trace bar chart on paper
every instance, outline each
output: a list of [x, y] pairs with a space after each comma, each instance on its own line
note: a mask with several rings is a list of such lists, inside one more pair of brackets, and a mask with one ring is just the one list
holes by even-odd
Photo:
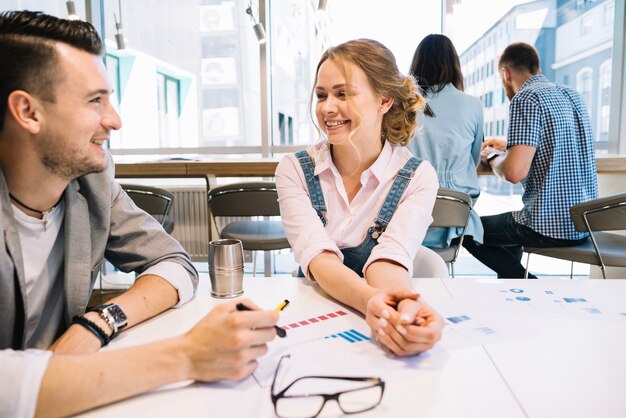
[[419, 370], [422, 361], [428, 362], [428, 356], [397, 357], [390, 354], [380, 343], [373, 341], [370, 329], [363, 317], [341, 307], [337, 309], [320, 312], [293, 312], [290, 316], [284, 315], [278, 325], [287, 331], [287, 338], [273, 340], [269, 345], [269, 351], [267, 355], [258, 359], [259, 365], [253, 376], [261, 388], [270, 386], [281, 356], [289, 356], [288, 367], [281, 380], [289, 381], [302, 376], [313, 375], [378, 376], [388, 379], [403, 378]]
[[508, 311], [541, 317], [570, 317], [598, 320], [626, 320], [626, 304], [613, 296], [606, 288], [598, 286], [592, 281], [586, 281], [574, 282], [575, 286], [569, 281], [552, 280], [545, 282], [541, 280], [535, 281], [516, 282], [513, 286], [504, 281], [496, 282], [489, 282], [488, 291], [478, 292], [471, 285], [460, 282], [445, 283], [454, 296], [463, 299], [466, 306], [481, 309], [487, 306], [498, 306]]
[[344, 331], [329, 335], [324, 337], [324, 339], [335, 338], [342, 338], [350, 343], [354, 343], [371, 340], [371, 338], [354, 329]]
[[269, 344], [269, 354], [259, 360], [259, 366], [254, 375], [261, 386], [268, 386], [271, 382], [275, 368], [281, 356], [287, 354], [294, 358], [305, 358], [316, 363], [323, 361], [328, 363], [328, 358], [344, 355], [359, 346], [364, 347], [371, 341], [370, 330], [363, 318], [345, 309], [337, 309], [332, 311], [312, 312], [299, 312], [283, 316], [277, 325], [287, 331], [287, 338], [276, 339]]
[[287, 331], [289, 337], [277, 342], [276, 346], [287, 347], [309, 343], [316, 340], [333, 339], [338, 338], [346, 342], [351, 343], [366, 341], [370, 340], [369, 333], [369, 329], [361, 317], [342, 309], [338, 309], [333, 311], [306, 315], [301, 314], [296, 317], [287, 317], [279, 323], [280, 327]]
[[295, 320], [294, 322], [291, 322], [286, 325], [282, 325], [281, 328], [285, 329], [285, 330], [298, 328], [304, 326], [320, 323], [337, 318], [348, 315], [345, 311], [341, 310], [337, 310], [337, 311], [310, 317], [306, 319]]

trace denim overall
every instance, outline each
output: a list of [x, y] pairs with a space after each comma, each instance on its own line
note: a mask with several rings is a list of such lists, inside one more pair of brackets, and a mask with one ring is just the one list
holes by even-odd
[[[344, 257], [343, 263], [361, 277], [363, 277], [363, 268], [373, 249], [378, 243], [378, 239], [385, 230], [397, 208], [403, 193], [422, 160], [413, 156], [398, 172], [378, 214], [374, 220], [374, 225], [369, 228], [362, 243], [354, 247], [340, 249]], [[327, 222], [326, 215], [327, 211], [319, 179], [314, 173], [315, 162], [305, 149], [295, 154], [304, 173], [307, 184], [312, 205], [325, 227]], [[303, 271], [299, 268], [297, 277], [304, 277]]]

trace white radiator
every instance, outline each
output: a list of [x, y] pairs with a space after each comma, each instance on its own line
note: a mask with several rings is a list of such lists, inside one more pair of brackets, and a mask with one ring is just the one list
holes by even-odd
[[206, 187], [200, 186], [168, 186], [161, 186], [174, 194], [174, 205], [171, 213], [175, 223], [172, 236], [176, 238], [190, 255], [193, 261], [204, 262], [208, 261], [208, 231], [207, 194]]

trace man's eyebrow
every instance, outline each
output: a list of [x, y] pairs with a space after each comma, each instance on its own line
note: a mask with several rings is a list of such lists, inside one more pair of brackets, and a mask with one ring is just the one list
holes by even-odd
[[87, 96], [91, 96], [99, 94], [103, 94], [108, 95], [112, 94], [115, 91], [113, 90], [102, 89], [98, 89], [88, 93]]

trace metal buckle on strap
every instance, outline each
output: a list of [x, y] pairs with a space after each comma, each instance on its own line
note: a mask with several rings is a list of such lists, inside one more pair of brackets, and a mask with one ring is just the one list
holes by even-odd
[[[415, 172], [416, 171], [410, 171], [403, 168], [398, 171], [397, 176], [400, 177], [410, 180], [414, 176]], [[409, 172], [408, 177], [405, 173]]]
[[368, 229], [368, 234], [375, 240], [377, 240], [382, 234], [385, 230], [385, 228], [384, 227], [380, 227], [376, 225], [372, 226]]

